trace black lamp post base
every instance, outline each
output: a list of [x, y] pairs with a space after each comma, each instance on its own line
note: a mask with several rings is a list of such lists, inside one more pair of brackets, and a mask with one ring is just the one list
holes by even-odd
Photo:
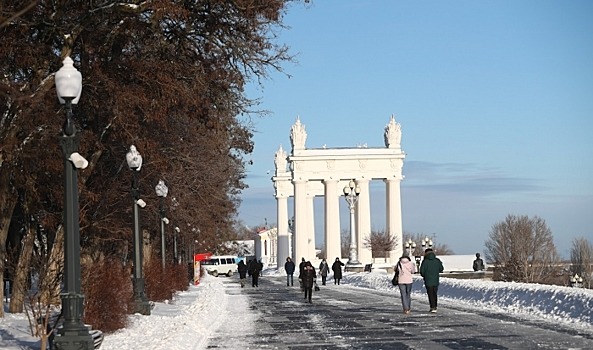
[[61, 296], [64, 321], [63, 326], [58, 331], [59, 336], [55, 338], [54, 343], [56, 350], [90, 350], [94, 349], [94, 342], [90, 333], [90, 329], [82, 323], [80, 316], [83, 314], [83, 310], [84, 296], [76, 293], [63, 293]]
[[134, 313], [138, 313], [144, 315], [150, 315], [151, 313], [151, 307], [147, 299], [143, 299], [141, 298], [139, 299], [135, 299], [134, 302]]
[[151, 315], [151, 308], [147, 298], [144, 293], [144, 278], [133, 278], [134, 302], [134, 313], [138, 313], [144, 315]]
[[66, 332], [55, 338], [53, 343], [56, 350], [94, 350], [94, 342], [92, 337], [89, 332], [89, 330], [85, 328], [86, 329], [74, 333], [70, 332]]

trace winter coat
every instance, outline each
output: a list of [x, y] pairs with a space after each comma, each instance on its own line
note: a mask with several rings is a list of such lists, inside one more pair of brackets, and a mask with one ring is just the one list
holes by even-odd
[[255, 275], [259, 276], [260, 273], [262, 269], [260, 266], [262, 264], [260, 263], [255, 260], [251, 260], [248, 264], [248, 272], [250, 276], [254, 276]]
[[247, 270], [247, 266], [242, 259], [238, 264], [238, 271], [240, 279], [242, 279], [246, 278]]
[[398, 283], [401, 284], [409, 284], [413, 283], [413, 275], [416, 271], [416, 267], [415, 263], [411, 261], [407, 258], [401, 258], [396, 266], [396, 269], [399, 268]]
[[290, 275], [293, 274], [294, 274], [295, 269], [295, 265], [293, 261], [291, 260], [286, 262], [284, 266], [286, 273]]
[[344, 266], [344, 262], [343, 264], [340, 260], [336, 260], [332, 265], [332, 270], [334, 274], [334, 279], [341, 279], [342, 277], [342, 273], [341, 266]]
[[435, 256], [434, 252], [429, 252], [424, 258], [421, 264], [420, 271], [421, 276], [424, 278], [425, 286], [428, 287], [434, 287], [439, 285], [439, 275], [444, 269], [443, 265], [440, 259]]
[[302, 279], [304, 288], [312, 288], [314, 284], [314, 281], [316, 277], [316, 273], [314, 267], [309, 265], [305, 266], [304, 265]]
[[323, 261], [320, 264], [319, 268], [319, 272], [321, 276], [327, 276], [330, 270], [328, 265], [327, 262]]
[[476, 271], [483, 271], [484, 269], [484, 264], [482, 259], [481, 258], [477, 258], [473, 263], [473, 270]]
[[303, 272], [305, 271], [303, 271], [306, 264], [306, 262], [305, 261], [301, 261], [301, 263], [299, 265], [299, 274], [298, 278], [302, 279], [303, 277]]

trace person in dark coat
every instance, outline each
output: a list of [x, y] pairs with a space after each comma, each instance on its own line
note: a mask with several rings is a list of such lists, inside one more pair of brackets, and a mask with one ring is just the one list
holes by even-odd
[[334, 284], [335, 284], [339, 285], [342, 278], [342, 272], [341, 267], [344, 266], [344, 262], [343, 264], [338, 257], [337, 257], [332, 265], [332, 269], [334, 276], [333, 274], [334, 280]]
[[248, 261], [247, 266], [248, 276], [252, 276], [252, 273], [255, 269], [255, 261], [256, 260], [252, 259]]
[[263, 272], [264, 266], [260, 258], [256, 263], [257, 263], [257, 269], [259, 272], [259, 277], [262, 277], [263, 276]]
[[305, 299], [308, 299], [309, 303], [312, 303], [312, 295], [313, 287], [315, 282], [316, 274], [315, 270], [310, 261], [307, 261], [304, 266], [303, 271], [302, 277], [304, 290], [305, 294]]
[[240, 260], [238, 264], [238, 271], [240, 280], [241, 288], [243, 288], [245, 284], [247, 271], [247, 266], [244, 262], [243, 260]]
[[485, 269], [483, 260], [481, 259], [480, 254], [481, 253], [476, 253], [476, 258], [473, 262], [473, 269], [475, 272], [482, 271]]
[[253, 260], [249, 263], [248, 267], [249, 265], [248, 271], [252, 278], [252, 287], [258, 287], [258, 281], [261, 270], [259, 261]]
[[286, 261], [284, 266], [287, 276], [287, 286], [293, 286], [293, 276], [295, 269], [295, 265], [291, 258], [287, 256]]
[[322, 285], [326, 285], [326, 279], [328, 274], [330, 270], [329, 266], [325, 258], [321, 261], [319, 268], [319, 272], [321, 276], [322, 280]]
[[306, 265], [306, 262], [304, 257], [303, 256], [301, 262], [299, 265], [299, 275], [298, 280], [299, 278], [299, 284], [302, 291], [303, 289], [303, 283], [302, 279], [305, 265]]
[[436, 257], [432, 249], [429, 248], [425, 250], [425, 255], [420, 268], [420, 274], [424, 279], [424, 283], [427, 291], [430, 307], [430, 312], [437, 313], [437, 294], [438, 290], [440, 273], [444, 272], [444, 268], [441, 260]]

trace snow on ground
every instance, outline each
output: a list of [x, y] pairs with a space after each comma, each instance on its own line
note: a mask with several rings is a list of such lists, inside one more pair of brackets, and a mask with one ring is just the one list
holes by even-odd
[[[223, 283], [223, 277], [217, 278], [205, 275], [199, 286], [191, 286], [188, 291], [178, 293], [173, 300], [163, 303], [157, 303], [150, 316], [132, 315], [129, 327], [113, 334], [106, 335], [101, 350], [122, 349], [164, 349], [168, 350], [185, 349], [201, 350], [207, 348], [209, 336], [219, 336], [227, 334], [235, 334], [239, 329], [242, 334], [253, 334], [257, 311], [250, 309], [246, 295], [227, 295]], [[445, 307], [448, 304], [462, 305], [475, 310], [486, 309], [497, 312], [514, 314], [520, 317], [534, 319], [545, 319], [589, 332], [593, 332], [593, 290], [532, 284], [496, 282], [477, 280], [463, 280], [442, 278], [439, 290], [439, 299]], [[0, 348], [12, 350], [39, 349], [39, 340], [30, 336], [26, 315], [5, 313], [5, 317], [0, 319]], [[365, 288], [396, 293], [390, 283], [390, 276], [383, 272], [371, 273], [345, 273], [342, 285], [357, 288]], [[416, 279], [414, 283], [414, 294], [416, 298], [425, 297], [421, 279]], [[264, 271], [264, 275], [283, 277], [282, 273], [270, 270]], [[238, 349], [242, 344], [236, 344]]]
[[[477, 280], [470, 280], [447, 278], [442, 278], [438, 291], [439, 301], [445, 301], [456, 304], [503, 313], [511, 313], [517, 316], [551, 320], [551, 321], [564, 323], [572, 327], [578, 327], [585, 330], [593, 331], [593, 290], [579, 288], [534, 284]], [[391, 278], [384, 273], [374, 273], [363, 273], [345, 274], [344, 284], [350, 284], [358, 287], [382, 290], [389, 290], [396, 288], [385, 282]], [[412, 296], [426, 296], [422, 281], [419, 276], [415, 276]]]

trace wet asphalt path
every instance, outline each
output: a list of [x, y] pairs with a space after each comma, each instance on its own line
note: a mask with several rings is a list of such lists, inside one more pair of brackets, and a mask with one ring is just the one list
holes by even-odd
[[235, 278], [225, 280], [226, 292], [231, 295], [241, 295], [248, 298], [250, 307], [257, 315], [257, 327], [256, 334], [246, 336], [240, 332], [216, 336], [209, 342], [209, 349], [227, 349], [236, 348], [237, 340], [228, 337], [240, 337], [243, 349], [398, 349], [427, 349], [431, 350], [460, 349], [519, 349], [523, 350], [540, 349], [593, 349], [593, 335], [545, 322], [521, 320], [512, 316], [480, 310], [469, 310], [440, 300], [438, 314], [431, 314], [425, 296], [413, 296], [412, 313], [407, 315], [402, 314], [398, 291], [392, 293], [340, 285], [329, 284], [321, 287], [321, 291], [313, 293], [313, 304], [308, 304], [297, 286], [287, 288], [285, 278], [263, 276], [257, 289], [249, 285], [242, 290]]

